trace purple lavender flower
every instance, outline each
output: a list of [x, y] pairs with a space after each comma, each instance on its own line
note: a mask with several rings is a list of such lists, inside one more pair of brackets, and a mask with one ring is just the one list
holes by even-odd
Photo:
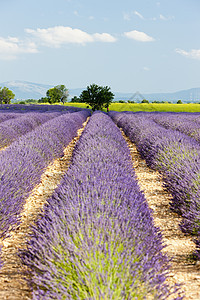
[[[19, 114], [19, 117], [9, 119], [1, 123], [0, 124], [0, 149], [9, 145], [18, 138], [23, 135], [34, 129], [38, 126], [41, 125], [51, 119], [60, 115], [61, 114], [57, 112], [53, 113], [38, 113], [34, 112], [34, 113]], [[0, 120], [1, 118], [1, 113], [0, 115]]]
[[82, 111], [77, 113], [65, 114], [48, 121], [34, 130], [20, 137], [14, 142], [4, 151], [0, 152], [0, 182], [0, 225], [1, 235], [5, 235], [19, 220], [20, 213], [23, 207], [25, 199], [27, 198], [34, 186], [40, 182], [41, 175], [49, 164], [53, 160], [63, 155], [63, 150], [75, 136], [77, 131], [90, 113], [87, 111]]
[[[199, 238], [200, 234], [200, 149], [197, 133], [191, 130], [193, 123], [195, 130], [199, 127], [198, 120], [200, 115], [184, 114], [171, 114], [141, 113], [137, 114], [117, 113], [112, 112], [111, 115], [119, 127], [122, 127], [125, 132], [136, 145], [143, 158], [145, 158], [148, 164], [152, 167], [162, 172], [165, 183], [165, 187], [169, 190], [173, 197], [171, 204], [172, 209], [183, 216], [183, 220], [180, 225], [183, 232], [195, 235]], [[158, 123], [163, 125], [162, 127]]]

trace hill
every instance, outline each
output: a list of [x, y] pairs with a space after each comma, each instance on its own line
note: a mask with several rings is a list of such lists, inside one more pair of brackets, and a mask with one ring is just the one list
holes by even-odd
[[[36, 99], [40, 99], [41, 97], [45, 97], [47, 90], [56, 85], [51, 85], [41, 84], [24, 81], [14, 80], [16, 81], [9, 81], [0, 83], [0, 87], [7, 87], [14, 92], [15, 96], [15, 100]], [[144, 98], [150, 101], [167, 101], [176, 102], [180, 99], [184, 102], [200, 102], [200, 88], [190, 88], [192, 89], [183, 90], [172, 93], [157, 93], [145, 94], [141, 95], [137, 92], [133, 100], [136, 102], [140, 102]], [[112, 92], [116, 95], [114, 101], [122, 100], [127, 101], [134, 95], [134, 93], [130, 93]], [[77, 88], [75, 89], [69, 89], [69, 100], [74, 96], [79, 96], [84, 88]]]
[[[135, 93], [135, 97], [132, 99], [136, 102], [141, 102], [142, 99], [146, 99], [150, 101], [150, 102], [155, 101], [168, 101], [176, 103], [178, 100], [182, 100], [184, 102], [194, 102], [192, 103], [200, 102], [200, 88], [190, 88], [192, 89], [183, 90], [171, 93], [157, 93], [145, 94]], [[128, 93], [115, 93], [115, 101], [118, 100], [123, 100], [127, 101], [132, 98], [134, 94]]]

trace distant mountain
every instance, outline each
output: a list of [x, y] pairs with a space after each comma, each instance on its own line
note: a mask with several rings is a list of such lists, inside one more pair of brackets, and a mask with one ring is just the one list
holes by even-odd
[[[15, 95], [15, 100], [38, 99], [39, 99], [46, 96], [46, 91], [51, 88], [55, 86], [56, 85], [51, 85], [41, 84], [24, 81], [14, 80], [16, 81], [9, 81], [0, 83], [0, 87], [7, 87], [11, 90], [12, 90]], [[73, 89], [69, 90], [69, 99], [70, 99], [74, 96], [79, 96], [83, 89], [85, 88], [76, 88], [78, 89]]]
[[15, 99], [19, 100], [30, 99], [40, 99], [40, 98], [45, 96], [46, 95], [46, 91], [53, 86], [49, 85], [33, 83], [31, 82], [21, 81], [15, 80], [17, 81], [9, 81], [1, 83], [0, 82], [0, 87], [4, 87], [5, 86], [12, 90], [15, 95]]
[[166, 101], [177, 102], [177, 100], [181, 100], [184, 102], [200, 102], [200, 88], [190, 88], [192, 89], [178, 91], [173, 93], [159, 93], [149, 94], [145, 94], [145, 98], [151, 101], [159, 99], [157, 100], [161, 101]]
[[115, 94], [115, 101], [123, 100], [125, 101], [132, 100], [136, 102], [141, 102], [141, 100], [146, 99], [151, 102], [154, 101], [166, 101], [175, 102], [175, 103], [179, 100], [181, 100], [186, 103], [191, 102], [200, 102], [200, 88], [191, 88], [193, 89], [183, 90], [171, 93], [156, 93], [146, 94], [142, 94], [138, 92], [132, 93], [121, 93], [117, 92], [113, 94]]
[[[173, 93], [160, 93], [142, 94], [142, 96], [139, 92], [133, 93], [129, 93], [113, 92], [115, 95], [114, 101], [122, 100], [127, 101], [133, 97], [134, 102], [141, 102], [141, 100], [146, 99], [150, 101], [167, 101], [176, 102], [181, 99], [184, 102], [200, 102], [200, 88], [193, 88], [191, 89], [178, 91]], [[15, 100], [38, 99], [46, 96], [46, 91], [56, 85], [48, 85], [16, 80], [17, 81], [9, 81], [0, 83], [0, 88], [5, 86], [12, 90], [15, 95]], [[79, 96], [84, 89], [85, 88], [78, 88], [74, 89], [69, 89], [69, 100], [74, 96]]]
[[177, 102], [178, 100], [182, 100], [182, 102], [200, 102], [200, 88], [191, 88], [193, 89], [183, 90], [171, 93], [156, 93], [146, 94], [142, 94], [138, 92], [134, 93], [115, 93], [115, 101], [122, 100], [128, 101], [129, 100], [133, 100], [136, 102], [141, 102], [141, 100], [146, 99], [151, 102], [154, 101], [164, 101]]

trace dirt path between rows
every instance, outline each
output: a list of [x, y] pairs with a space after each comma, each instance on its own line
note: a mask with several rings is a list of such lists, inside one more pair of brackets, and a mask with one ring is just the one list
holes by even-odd
[[89, 119], [84, 123], [82, 128], [77, 131], [77, 135], [64, 150], [64, 156], [56, 160], [50, 165], [48, 167], [43, 175], [42, 175], [40, 184], [36, 186], [26, 201], [21, 217], [21, 224], [15, 231], [11, 232], [10, 237], [2, 241], [1, 240], [2, 250], [1, 255], [4, 265], [0, 271], [0, 299], [2, 300], [6, 299], [11, 300], [21, 300], [32, 299], [30, 290], [22, 274], [25, 274], [26, 269], [22, 265], [17, 253], [19, 249], [25, 247], [28, 234], [30, 231], [30, 225], [33, 224], [46, 201], [53, 193], [53, 192], [58, 185], [61, 179], [66, 172], [70, 164], [73, 150], [83, 131]]
[[144, 193], [150, 207], [153, 211], [154, 222], [156, 226], [160, 227], [163, 236], [163, 240], [166, 245], [165, 251], [172, 260], [172, 264], [170, 272], [169, 283], [177, 283], [182, 284], [181, 289], [185, 295], [184, 299], [191, 299], [196, 300], [200, 299], [200, 265], [190, 260], [190, 255], [195, 251], [195, 245], [191, 237], [184, 235], [179, 228], [179, 224], [181, 220], [181, 217], [171, 211], [169, 204], [172, 197], [163, 187], [163, 181], [160, 173], [149, 168], [146, 164], [145, 160], [141, 159], [135, 145], [127, 138], [123, 132], [122, 133], [128, 144], [131, 154], [136, 175], [140, 186]]

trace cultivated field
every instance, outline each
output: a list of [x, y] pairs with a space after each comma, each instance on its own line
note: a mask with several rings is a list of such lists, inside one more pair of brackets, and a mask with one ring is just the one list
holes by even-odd
[[[155, 111], [168, 112], [200, 112], [200, 104], [193, 103], [187, 104], [180, 104], [160, 103], [116, 103], [112, 102], [109, 108], [111, 112], [112, 110], [121, 112], [122, 111], [135, 111], [133, 112], [142, 111], [146, 111], [151, 112]], [[74, 106], [84, 108], [88, 107], [87, 106], [87, 105], [83, 103], [66, 103], [67, 106]]]
[[1, 176], [0, 195], [1, 262], [0, 271], [0, 299], [122, 299], [183, 299], [200, 299], [200, 279], [199, 272], [200, 248], [200, 113], [122, 112], [111, 111], [107, 114], [100, 112], [92, 113], [86, 109], [57, 105], [3, 105], [0, 110], [0, 172]]

